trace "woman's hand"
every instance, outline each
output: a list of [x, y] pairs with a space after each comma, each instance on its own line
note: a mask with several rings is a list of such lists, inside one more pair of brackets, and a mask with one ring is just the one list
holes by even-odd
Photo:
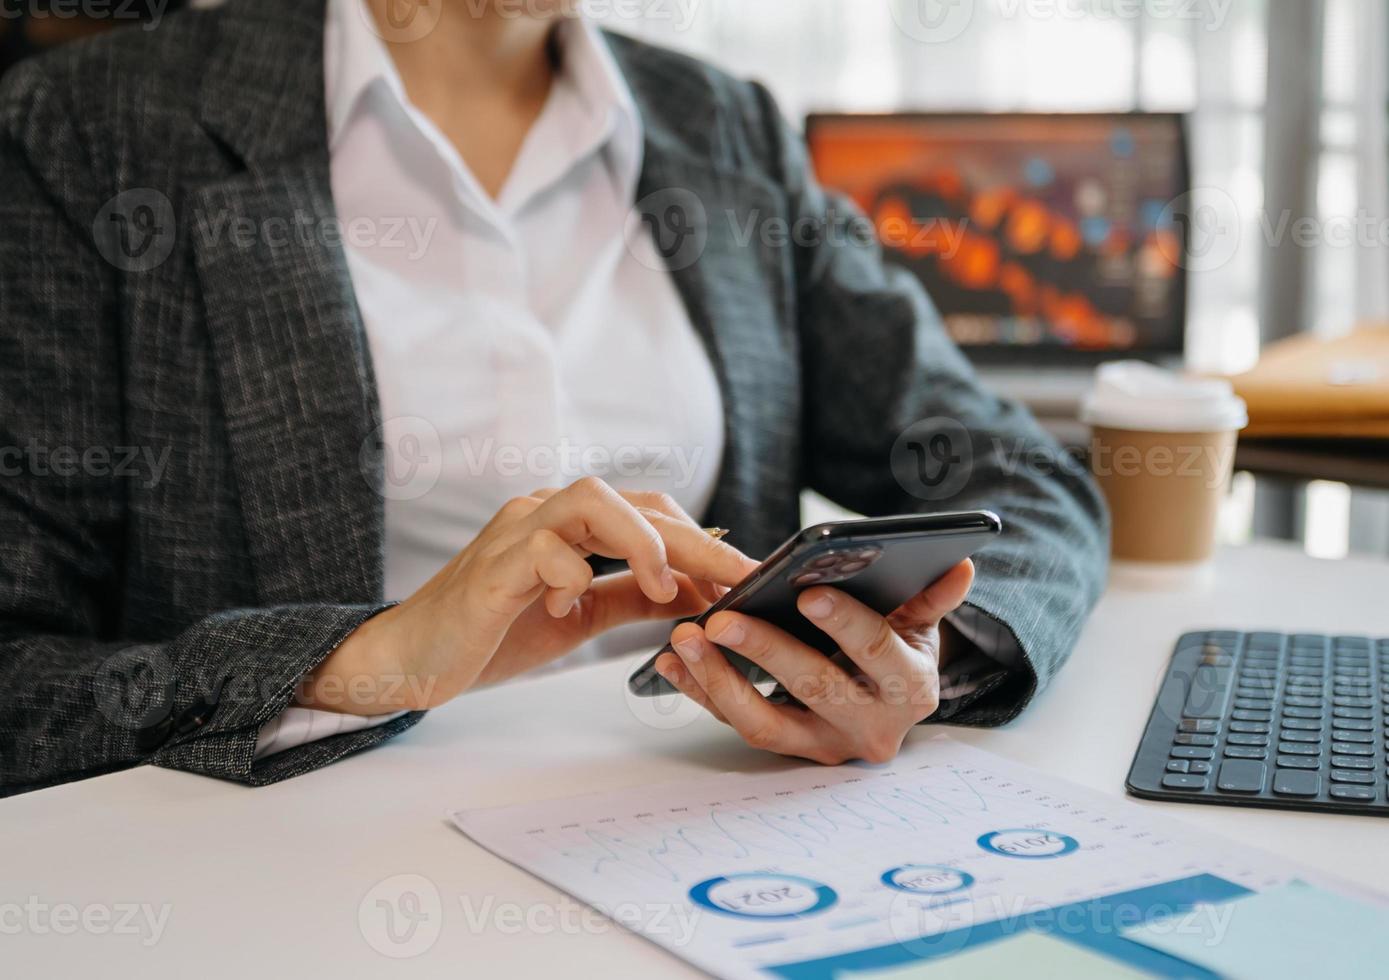
[[[596, 478], [585, 478], [561, 490], [544, 490], [508, 502], [467, 547], [408, 599], [361, 624], [300, 686], [299, 704], [365, 715], [436, 706], [479, 684], [495, 682], [556, 658], [586, 640], [621, 623], [654, 618], [677, 618], [700, 612], [726, 587], [735, 584], [758, 564], [733, 547], [708, 535], [665, 494], [620, 493]], [[630, 571], [595, 580], [586, 558], [590, 553], [628, 561]]]
[[[680, 624], [671, 635], [678, 657], [668, 653], [657, 660], [656, 668], [669, 682], [733, 728], [753, 747], [833, 765], [856, 758], [879, 763], [895, 757], [909, 729], [936, 711], [939, 699], [939, 668], [942, 658], [941, 618], [962, 604], [973, 581], [973, 565], [967, 559], [885, 618], [843, 592], [829, 587], [809, 587], [798, 596], [798, 610], [838, 643], [842, 655], [831, 659], [764, 621], [729, 611], [713, 615], [703, 631], [693, 623]], [[799, 704], [773, 704], [729, 664], [714, 642], [744, 656], [770, 673]]]

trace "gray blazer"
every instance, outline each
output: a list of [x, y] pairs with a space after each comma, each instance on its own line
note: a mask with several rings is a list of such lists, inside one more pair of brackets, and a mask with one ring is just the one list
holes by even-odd
[[[403, 732], [419, 715], [252, 761], [258, 728], [289, 703], [295, 684], [383, 602], [383, 518], [378, 399], [344, 253], [331, 235], [294, 230], [330, 227], [334, 214], [325, 131], [322, 0], [233, 0], [220, 9], [172, 15], [154, 31], [129, 30], [60, 50], [12, 71], [0, 94], [0, 757], [0, 791], [15, 792], [147, 762], [261, 785], [313, 769]], [[863, 514], [988, 507], [1002, 514], [1008, 531], [980, 557], [972, 601], [982, 617], [1010, 629], [1024, 660], [951, 709], [956, 723], [995, 724], [1009, 720], [1058, 672], [1102, 584], [1107, 520], [1093, 485], [1020, 408], [984, 392], [917, 284], [883, 265], [856, 212], [816, 186], [801, 145], [764, 90], [685, 57], [614, 36], [609, 41], [637, 99], [647, 133], [639, 199], [718, 374], [727, 417], [727, 448], [707, 523], [736, 528], [741, 548], [762, 555], [798, 528], [798, 491], [808, 486]], [[949, 446], [969, 481], [915, 475], [910, 460], [924, 446]], [[789, 241], [773, 233], [745, 237], [749, 221], [812, 230]], [[918, 445], [893, 445], [909, 425]]]

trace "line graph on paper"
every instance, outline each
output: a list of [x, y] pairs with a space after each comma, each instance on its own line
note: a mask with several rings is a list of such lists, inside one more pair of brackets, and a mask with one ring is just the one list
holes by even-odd
[[[1256, 852], [1196, 839], [1180, 825], [1158, 820], [1132, 804], [1074, 787], [943, 737], [913, 743], [888, 766], [809, 767], [772, 775], [729, 774], [606, 794], [452, 814], [460, 829], [485, 847], [717, 974], [757, 976], [759, 965], [823, 957], [1110, 895], [1199, 874], [1214, 874], [1251, 890], [1286, 881], [1287, 869]], [[652, 925], [662, 911], [690, 928]]]

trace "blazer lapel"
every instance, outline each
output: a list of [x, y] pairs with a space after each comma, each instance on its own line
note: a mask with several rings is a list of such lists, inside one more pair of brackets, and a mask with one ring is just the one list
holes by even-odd
[[787, 203], [782, 189], [720, 160], [719, 120], [708, 97], [669, 91], [671, 83], [645, 60], [641, 46], [609, 34], [610, 45], [636, 100], [646, 135], [636, 208], [656, 241], [694, 325], [708, 351], [720, 384], [725, 420], [725, 448], [718, 485], [705, 520], [738, 529], [738, 546], [753, 555], [769, 553], [798, 523], [799, 472], [789, 472], [783, 461], [798, 457], [800, 418], [799, 349], [789, 271], [790, 247], [775, 237], [789, 234]]
[[240, 0], [224, 9], [226, 18], [201, 97], [203, 125], [238, 157], [244, 169], [227, 178], [190, 191], [191, 233], [260, 602], [367, 602], [379, 599], [382, 588], [383, 529], [378, 404], [367, 346], [344, 255], [336, 239], [324, 110], [322, 1]]

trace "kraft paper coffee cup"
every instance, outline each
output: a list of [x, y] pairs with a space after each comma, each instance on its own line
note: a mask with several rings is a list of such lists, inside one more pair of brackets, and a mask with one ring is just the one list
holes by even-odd
[[1091, 468], [1110, 506], [1113, 520], [1112, 555], [1116, 572], [1132, 580], [1145, 577], [1178, 581], [1200, 572], [1214, 553], [1219, 511], [1229, 484], [1238, 432], [1248, 423], [1246, 406], [1225, 380], [1185, 377], [1142, 362], [1119, 362], [1102, 366], [1082, 411], [1082, 420], [1091, 426]]

